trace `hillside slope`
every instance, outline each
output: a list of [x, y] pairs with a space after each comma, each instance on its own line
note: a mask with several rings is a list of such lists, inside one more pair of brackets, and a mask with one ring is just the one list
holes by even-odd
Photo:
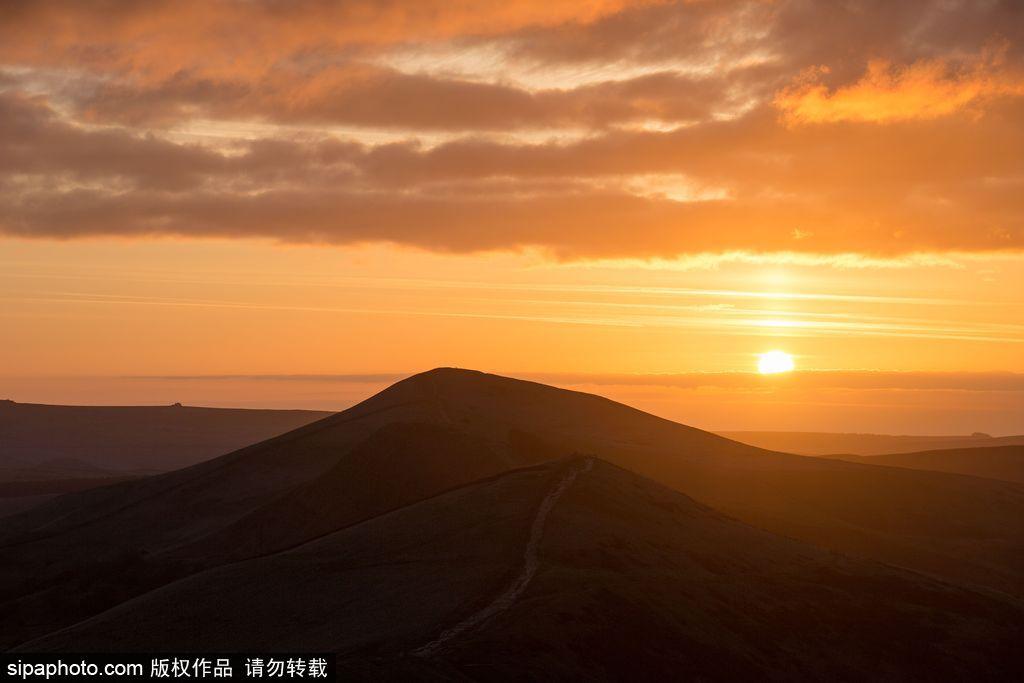
[[878, 563], [848, 558], [750, 527], [653, 482], [598, 460], [574, 458], [492, 477], [372, 518], [288, 551], [206, 571], [138, 597], [83, 623], [23, 645], [26, 651], [100, 651], [115, 643], [124, 650], [320, 650], [338, 652], [343, 670], [353, 677], [459, 676], [472, 679], [579, 678], [665, 680], [680, 676], [713, 680], [758, 679], [949, 679], [994, 680], [1022, 670], [1016, 649], [1024, 632], [1024, 611], [1018, 601], [975, 593]]

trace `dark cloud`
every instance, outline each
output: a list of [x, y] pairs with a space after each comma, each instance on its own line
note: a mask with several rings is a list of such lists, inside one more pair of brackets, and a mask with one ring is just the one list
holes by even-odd
[[152, 137], [133, 135], [123, 131], [109, 130], [86, 131], [60, 119], [44, 100], [14, 94], [0, 94], [0, 175], [40, 176], [47, 181], [43, 186], [52, 188], [54, 183], [107, 178], [125, 178], [135, 187], [148, 188], [181, 189], [193, 186], [204, 176], [222, 169], [225, 161], [222, 156], [200, 148], [181, 145]]
[[87, 70], [162, 80], [182, 70], [200, 70], [204, 75], [257, 74], [282, 63], [336, 60], [355, 50], [413, 42], [500, 35], [526, 27], [586, 24], [631, 7], [640, 7], [665, 0], [467, 0], [453, 3], [448, 0], [244, 0], [106, 0], [99, 2], [30, 0], [0, 4], [0, 58], [10, 63], [26, 63]]
[[74, 99], [79, 112], [86, 120], [134, 125], [163, 126], [199, 118], [252, 119], [281, 123], [349, 125], [407, 130], [490, 131], [561, 128], [578, 126], [603, 128], [615, 124], [650, 121], [674, 122], [707, 119], [717, 110], [734, 104], [738, 96], [728, 93], [728, 84], [715, 79], [687, 77], [672, 73], [657, 73], [621, 81], [611, 81], [565, 90], [553, 89], [530, 91], [517, 87], [397, 72], [393, 70], [363, 66], [324, 69], [313, 73], [276, 73], [254, 82], [194, 78], [182, 73], [154, 85], [107, 84]]

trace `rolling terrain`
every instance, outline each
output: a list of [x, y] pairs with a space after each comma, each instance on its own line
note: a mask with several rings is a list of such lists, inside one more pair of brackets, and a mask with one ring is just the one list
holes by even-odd
[[31, 508], [41, 502], [61, 494], [104, 486], [145, 476], [145, 472], [120, 472], [101, 469], [90, 464], [72, 459], [55, 459], [36, 464], [11, 467], [0, 467], [0, 518]]
[[1024, 483], [1024, 445], [1011, 445], [958, 449], [954, 448], [928, 451], [869, 456], [838, 455], [833, 457], [861, 463], [963, 474], [1020, 483]]
[[[561, 656], [579, 663], [607, 644], [610, 625], [624, 620], [650, 636], [652, 673], [687, 661], [700, 670], [701, 631], [748, 675], [786, 666], [764, 658], [779, 647], [793, 657], [792, 676], [820, 671], [843, 676], [885, 655], [884, 673], [898, 678], [908, 647], [934, 658], [938, 672], [1006, 667], [1005, 639], [1018, 636], [1024, 569], [1024, 485], [975, 477], [769, 452], [659, 418], [596, 396], [466, 370], [440, 369], [408, 378], [353, 408], [227, 455], [180, 470], [62, 496], [4, 520], [0, 533], [0, 647], [101, 647], [115, 633], [132, 633], [124, 647], [150, 648], [155, 633], [166, 633], [165, 648], [186, 647], [189, 629], [200, 629], [219, 644], [298, 644], [309, 650], [331, 643], [357, 673], [403, 676], [401, 666], [413, 671], [464, 672], [507, 639], [509, 657], [522, 645], [546, 658], [542, 635], [529, 633], [534, 609], [552, 637], [563, 623], [587, 635], [588, 655], [564, 643], [552, 645], [550, 666]], [[492, 602], [518, 577], [538, 508], [580, 455], [600, 460], [561, 494], [547, 515], [532, 578], [511, 604], [460, 635], [458, 657], [411, 655]], [[823, 653], [846, 628], [856, 635], [847, 663], [829, 662]], [[236, 624], [232, 613], [247, 591], [254, 605], [248, 628]], [[879, 641], [876, 623], [890, 623], [902, 636]], [[380, 657], [397, 647], [407, 654], [381, 670]], [[174, 604], [148, 631], [138, 621]], [[194, 595], [201, 595], [210, 612], [190, 612]], [[798, 635], [789, 640], [772, 625], [778, 620]], [[592, 484], [598, 488], [577, 506], [573, 501]], [[722, 570], [722, 594], [708, 577]], [[271, 622], [290, 624], [290, 636], [283, 636]], [[668, 642], [690, 642], [674, 656]], [[942, 641], [951, 654], [927, 649]]]
[[197, 463], [288, 431], [330, 414], [315, 411], [194, 408], [179, 406], [74, 406], [27, 404], [0, 399], [0, 518], [29, 509], [57, 495], [104, 486]]
[[201, 572], [148, 593], [86, 621], [22, 645], [25, 651], [98, 651], [117, 645], [128, 651], [159, 651], [172, 643], [181, 650], [312, 650], [337, 652], [347, 678], [460, 677], [492, 679], [553, 678], [667, 679], [681, 676], [709, 680], [814, 678], [840, 680], [871, 672], [880, 680], [911, 677], [992, 679], [1021, 672], [1016, 649], [1024, 632], [1024, 609], [1019, 601], [978, 593], [878, 563], [846, 557], [740, 523], [663, 486], [597, 459], [571, 458], [490, 477], [349, 526], [286, 551]]
[[227, 409], [180, 406], [75, 406], [28, 404], [4, 400], [0, 402], [0, 471], [10, 468], [22, 468], [62, 460], [101, 469], [129, 472], [144, 471], [152, 472], [173, 470], [200, 462], [294, 429], [330, 414], [316, 411]]

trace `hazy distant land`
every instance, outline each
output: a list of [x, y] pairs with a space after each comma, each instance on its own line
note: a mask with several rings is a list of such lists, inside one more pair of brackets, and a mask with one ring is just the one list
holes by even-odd
[[931, 450], [1024, 445], [1024, 435], [994, 437], [986, 434], [921, 436], [917, 435], [894, 435], [862, 433], [795, 432], [779, 431], [733, 431], [716, 431], [724, 437], [768, 449], [807, 455], [822, 455], [845, 454], [868, 456]]

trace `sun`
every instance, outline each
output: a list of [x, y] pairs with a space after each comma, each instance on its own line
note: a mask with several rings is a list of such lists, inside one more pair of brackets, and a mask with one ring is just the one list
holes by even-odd
[[772, 374], [792, 371], [794, 368], [794, 361], [792, 356], [784, 351], [776, 350], [772, 350], [758, 355], [758, 371], [762, 374]]

